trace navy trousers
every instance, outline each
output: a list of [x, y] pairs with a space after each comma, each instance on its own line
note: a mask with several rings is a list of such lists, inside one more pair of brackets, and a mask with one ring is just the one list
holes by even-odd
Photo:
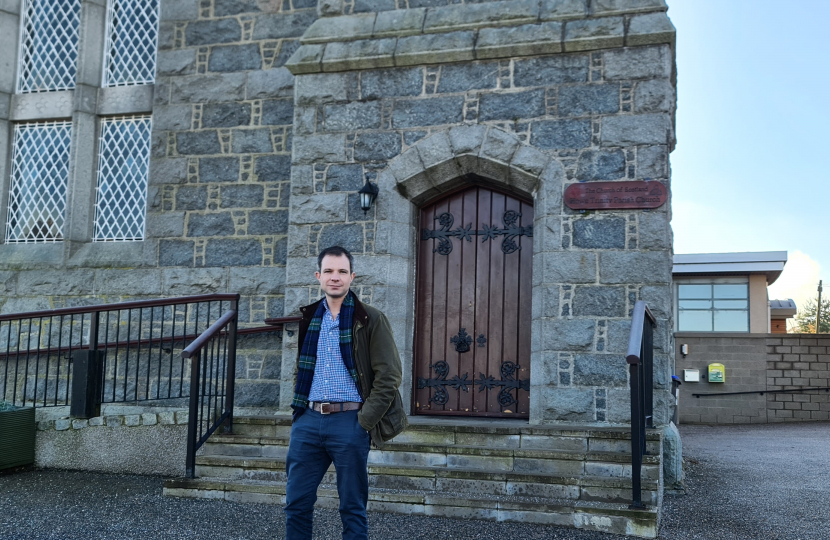
[[316, 491], [329, 466], [333, 463], [336, 470], [337, 486], [340, 503], [339, 510], [343, 527], [343, 540], [368, 540], [368, 523], [366, 511], [368, 496], [368, 479], [367, 462], [370, 443], [369, 435], [357, 421], [357, 410], [324, 414], [308, 409], [292, 425], [289, 447], [286, 462], [287, 479], [286, 498], [286, 540], [312, 540], [313, 507], [317, 498]]

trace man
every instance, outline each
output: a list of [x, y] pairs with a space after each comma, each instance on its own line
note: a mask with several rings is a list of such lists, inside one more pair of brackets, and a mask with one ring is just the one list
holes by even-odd
[[299, 348], [295, 392], [292, 404], [293, 422], [287, 458], [286, 518], [287, 540], [310, 540], [312, 536], [313, 506], [316, 500], [316, 491], [331, 462], [335, 466], [344, 540], [368, 539], [368, 523], [366, 509], [368, 498], [368, 478], [367, 461], [370, 442], [378, 447], [405, 429], [407, 422], [398, 388], [401, 382], [402, 368], [388, 320], [380, 311], [360, 302], [349, 288], [355, 277], [352, 254], [342, 247], [334, 246], [323, 250], [318, 256], [316, 277], [326, 297], [303, 308], [298, 337]]

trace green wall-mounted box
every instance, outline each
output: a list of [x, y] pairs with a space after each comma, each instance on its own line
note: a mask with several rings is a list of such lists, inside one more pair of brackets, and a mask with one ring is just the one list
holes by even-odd
[[20, 466], [33, 464], [35, 457], [35, 441], [36, 429], [34, 408], [23, 408], [18, 410], [0, 412], [0, 470]]

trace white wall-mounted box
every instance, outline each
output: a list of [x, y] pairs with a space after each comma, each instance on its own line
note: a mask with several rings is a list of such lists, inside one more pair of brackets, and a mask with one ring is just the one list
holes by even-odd
[[684, 369], [684, 382], [700, 382], [700, 373], [698, 369]]

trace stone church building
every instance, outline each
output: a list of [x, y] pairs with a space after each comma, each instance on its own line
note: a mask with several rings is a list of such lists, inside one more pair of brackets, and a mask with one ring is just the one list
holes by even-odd
[[[0, 313], [216, 292], [241, 293], [240, 326], [258, 326], [267, 318], [289, 317], [321, 294], [313, 277], [318, 250], [336, 243], [352, 251], [356, 260], [354, 291], [389, 317], [404, 365], [403, 399], [412, 414], [517, 419], [536, 424], [611, 426], [630, 422], [627, 350], [633, 305], [643, 299], [655, 315], [654, 423], [665, 427], [672, 417], [671, 201], [654, 209], [573, 210], [562, 200], [565, 189], [576, 183], [651, 180], [670, 186], [669, 155], [675, 145], [675, 32], [664, 0], [58, 0], [0, 0]], [[237, 406], [252, 412], [286, 412], [291, 401], [297, 334], [288, 323], [283, 333], [237, 359]], [[359, 191], [367, 185], [379, 188], [374, 202], [362, 209]]]

